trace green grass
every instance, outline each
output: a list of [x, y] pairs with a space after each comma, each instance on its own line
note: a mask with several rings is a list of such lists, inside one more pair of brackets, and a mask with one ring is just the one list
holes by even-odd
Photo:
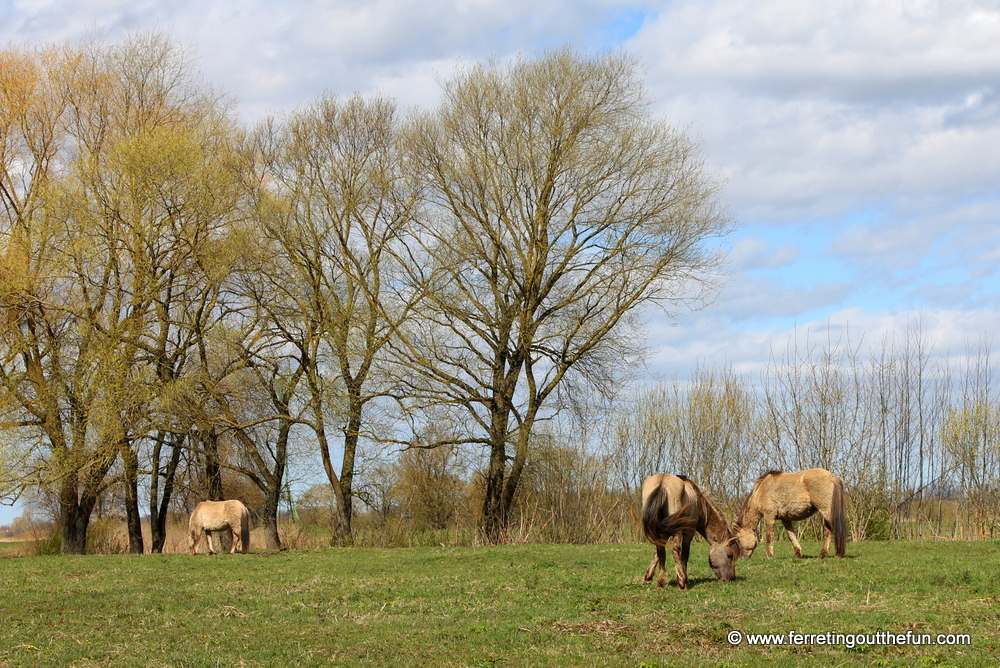
[[[692, 546], [691, 591], [643, 585], [640, 578], [653, 552], [648, 545], [544, 545], [465, 548], [339, 549], [192, 557], [185, 555], [34, 557], [0, 559], [0, 666], [460, 666], [485, 667], [582, 666], [927, 666], [998, 666], [1000, 650], [1000, 543], [890, 542], [850, 544], [845, 560], [792, 559], [788, 543], [779, 543], [771, 560], [760, 553], [738, 565], [738, 581], [725, 586], [710, 575], [704, 543]], [[747, 633], [874, 633], [880, 631], [972, 634], [971, 647], [732, 647], [725, 638], [734, 629]], [[806, 554], [816, 555], [817, 544], [806, 543]]]
[[24, 553], [30, 544], [28, 541], [6, 540], [0, 542], [0, 557], [9, 556], [16, 556]]

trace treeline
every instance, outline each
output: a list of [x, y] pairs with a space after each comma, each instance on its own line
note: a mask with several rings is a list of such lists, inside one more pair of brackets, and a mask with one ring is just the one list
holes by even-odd
[[[201, 78], [188, 51], [155, 32], [113, 41], [0, 50], [0, 495], [7, 501], [29, 494], [57, 519], [61, 552], [83, 553], [94, 513], [122, 512], [131, 552], [163, 550], [169, 515], [202, 498], [252, 497], [269, 548], [280, 547], [279, 506], [290, 493], [289, 474], [315, 463], [330, 492], [329, 521], [335, 544], [351, 544], [359, 497], [376, 513], [386, 452], [404, 450], [401, 461], [474, 456], [472, 521], [477, 541], [502, 542], [525, 526], [519, 498], [551, 489], [540, 471], [545, 425], [555, 417], [609, 399], [645, 348], [638, 325], [645, 307], [684, 308], [710, 295], [718, 259], [711, 245], [731, 227], [693, 141], [649, 113], [635, 62], [621, 54], [581, 55], [565, 50], [510, 62], [469, 65], [443, 83], [438, 107], [401, 113], [383, 96], [321, 96], [295, 111], [248, 124], [238, 118], [233, 101]], [[410, 488], [429, 495], [432, 488], [414, 478]]]
[[730, 368], [699, 367], [688, 380], [641, 390], [617, 428], [612, 456], [613, 484], [629, 489], [650, 470], [684, 471], [707, 487], [735, 513], [757, 476], [771, 469], [791, 471], [822, 466], [844, 477], [848, 499], [850, 532], [854, 540], [901, 538], [993, 538], [1000, 534], [1000, 426], [996, 362], [986, 339], [955, 352], [938, 351], [918, 320], [905, 328], [876, 342], [852, 342], [846, 330], [818, 344], [801, 333], [757, 375], [737, 374]]
[[[839, 474], [846, 482], [850, 534], [853, 540], [908, 538], [941, 539], [994, 539], [1000, 536], [1000, 404], [997, 363], [985, 338], [953, 353], [938, 351], [917, 320], [901, 331], [875, 342], [851, 342], [848, 332], [827, 332], [821, 344], [801, 332], [758, 373], [738, 373], [729, 366], [698, 366], [687, 378], [637, 387], [608, 405], [567, 412], [539, 429], [516, 502], [513, 540], [590, 542], [636, 540], [634, 521], [642, 479], [654, 472], [679, 472], [697, 481], [733, 520], [757, 477], [771, 469], [791, 471], [821, 466]], [[364, 540], [376, 544], [470, 542], [474, 537], [478, 466], [453, 449], [409, 452], [380, 468], [378, 501], [364, 507]], [[324, 492], [317, 487], [300, 500], [300, 509], [311, 522]], [[818, 520], [805, 528], [812, 539], [822, 537]]]

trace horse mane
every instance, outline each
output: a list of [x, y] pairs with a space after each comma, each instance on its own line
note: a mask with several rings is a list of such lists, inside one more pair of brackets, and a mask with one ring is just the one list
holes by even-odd
[[744, 502], [740, 510], [735, 523], [736, 527], [743, 527], [747, 512], [750, 508], [752, 499], [754, 500], [759, 491], [761, 485], [764, 480], [770, 477], [783, 474], [783, 471], [776, 469], [772, 469], [759, 476], [755, 481], [751, 491]]
[[708, 539], [707, 531], [712, 531], [715, 540], [720, 541], [731, 538], [733, 534], [724, 514], [718, 510], [708, 497], [697, 484], [684, 476], [676, 476], [690, 484], [697, 494], [699, 507], [703, 509], [696, 530]]

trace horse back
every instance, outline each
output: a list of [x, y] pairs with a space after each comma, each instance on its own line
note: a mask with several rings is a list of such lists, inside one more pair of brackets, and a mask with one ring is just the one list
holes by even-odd
[[244, 508], [242, 502], [229, 500], [231, 501], [204, 501], [198, 504], [190, 517], [189, 528], [193, 529], [199, 527], [208, 531], [220, 531], [231, 527], [231, 520], [235, 518], [238, 522], [241, 516], [240, 509]]
[[802, 472], [802, 484], [814, 498], [826, 498], [833, 494], [834, 487], [839, 477], [827, 470], [822, 468], [806, 470]]
[[700, 494], [692, 482], [686, 478], [670, 474], [658, 474], [644, 479], [642, 490], [642, 495], [644, 508], [652, 494], [657, 488], [661, 488], [661, 493], [665, 498], [665, 508], [666, 514], [674, 514], [686, 505], [690, 508], [686, 514], [692, 517], [698, 516]]
[[826, 469], [816, 468], [790, 473], [781, 473], [770, 477], [761, 484], [767, 486], [762, 497], [771, 500], [772, 509], [779, 517], [783, 516], [791, 520], [803, 519], [818, 510], [825, 514], [829, 509], [838, 477]]

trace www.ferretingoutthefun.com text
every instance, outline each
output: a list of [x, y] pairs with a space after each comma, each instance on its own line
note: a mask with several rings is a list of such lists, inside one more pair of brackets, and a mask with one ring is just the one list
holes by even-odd
[[862, 646], [902, 646], [925, 645], [948, 646], [967, 646], [972, 644], [971, 634], [944, 634], [916, 633], [910, 630], [903, 633], [882, 631], [869, 633], [839, 633], [835, 632], [817, 633], [801, 633], [794, 631], [778, 634], [754, 634], [733, 630], [728, 633], [727, 639], [730, 645], [779, 646], [804, 646], [819, 645], [842, 646], [851, 649]]

